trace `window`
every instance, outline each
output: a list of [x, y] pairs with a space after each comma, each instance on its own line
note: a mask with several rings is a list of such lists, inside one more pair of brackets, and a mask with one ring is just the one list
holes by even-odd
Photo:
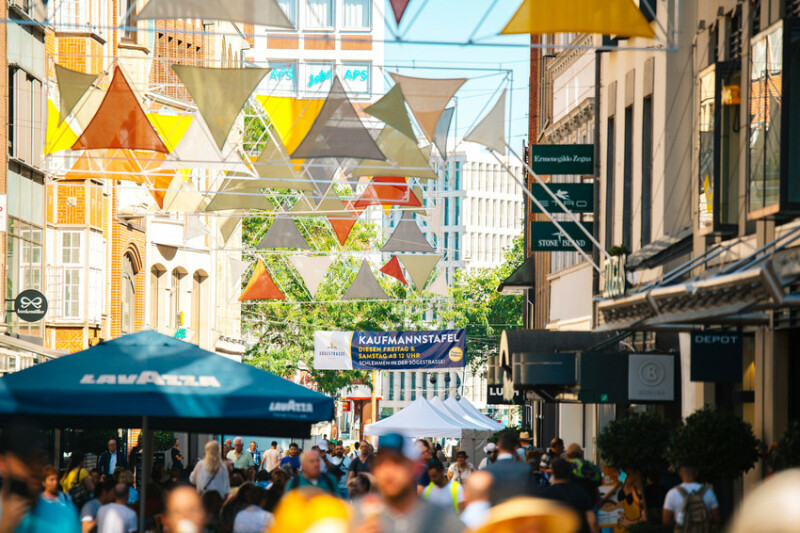
[[134, 21], [134, 16], [136, 13], [136, 0], [121, 0], [119, 3], [120, 11], [118, 20], [123, 21], [124, 30], [123, 28], [123, 40], [136, 41], [137, 34], [136, 29], [136, 24]]
[[80, 265], [82, 262], [81, 246], [82, 232], [78, 231], [66, 231], [62, 233], [62, 264], [67, 265]]
[[652, 96], [648, 96], [643, 99], [642, 114], [642, 190], [641, 194], [642, 198], [641, 221], [641, 245], [642, 247], [650, 243], [651, 239], [652, 215], [651, 207], [652, 195], [652, 159], [653, 137], [653, 117], [652, 119], [653, 107]]
[[411, 376], [411, 395], [410, 400], [412, 401], [416, 400], [417, 396], [416, 385], [417, 387], [417, 373], [412, 371]]
[[304, 89], [309, 93], [320, 95], [325, 95], [329, 92], [332, 83], [333, 65], [329, 62], [308, 62], [306, 65], [306, 73], [303, 81]]
[[132, 259], [129, 254], [124, 254], [122, 261], [121, 291], [120, 328], [121, 334], [133, 333], [135, 329], [135, 311], [136, 305], [135, 282], [135, 274]]
[[348, 93], [354, 94], [369, 95], [371, 91], [371, 64], [363, 62], [350, 62], [343, 63], [341, 68], [342, 72], [341, 77], [344, 86]]
[[450, 199], [449, 197], [445, 197], [444, 202], [444, 223], [445, 227], [450, 225]]
[[614, 117], [608, 117], [607, 126], [606, 182], [605, 215], [605, 247], [609, 248], [614, 245], [613, 223], [614, 217], [614, 179], [615, 157], [615, 130]]
[[398, 398], [402, 401], [406, 401], [405, 378], [405, 372], [401, 372], [400, 375], [400, 398]]
[[97, 323], [101, 321], [104, 310], [105, 300], [105, 293], [104, 289], [105, 283], [104, 275], [105, 271], [105, 242], [101, 233], [93, 231], [89, 231], [89, 271], [88, 320]]
[[295, 96], [297, 91], [297, 84], [298, 74], [296, 62], [286, 62], [270, 61], [271, 70], [267, 79], [267, 88], [268, 94], [273, 94], [285, 96]]
[[170, 327], [174, 330], [183, 325], [181, 319], [180, 314], [182, 310], [181, 304], [182, 294], [182, 281], [186, 274], [186, 272], [180, 268], [174, 268], [171, 275], [172, 279], [170, 298]]
[[624, 164], [623, 175], [623, 189], [622, 224], [622, 245], [631, 250], [632, 246], [631, 243], [632, 195], [633, 178], [632, 173], [633, 147], [633, 107], [629, 106], [625, 108]]
[[68, 268], [64, 270], [64, 281], [63, 316], [66, 318], [72, 318], [79, 319], [81, 315], [80, 311], [81, 293], [81, 269], [75, 268]]
[[14, 67], [9, 68], [9, 90], [8, 145], [9, 155], [36, 167], [40, 166], [43, 149], [42, 143], [43, 133], [41, 127], [43, 105], [42, 92], [42, 83], [21, 69]]
[[306, 25], [310, 28], [333, 28], [333, 0], [306, 0]]
[[282, 9], [293, 26], [297, 27], [297, 0], [277, 0], [277, 2], [281, 9]]
[[155, 265], [151, 268], [150, 285], [150, 327], [157, 331], [161, 331], [163, 319], [162, 304], [164, 288], [164, 276], [166, 269], [160, 265]]
[[394, 372], [389, 372], [388, 376], [389, 384], [389, 400], [392, 401], [396, 399], [395, 396], [395, 381], [396, 373]]
[[369, 29], [371, 24], [371, 0], [343, 0], [342, 27], [346, 29]]
[[191, 316], [191, 327], [194, 337], [192, 341], [199, 346], [204, 347], [205, 342], [201, 344], [201, 338], [206, 338], [200, 334], [207, 329], [206, 307], [202, 304], [207, 301], [206, 290], [207, 283], [204, 283], [208, 277], [203, 271], [196, 271], [193, 275], [193, 284], [191, 297], [192, 301]]

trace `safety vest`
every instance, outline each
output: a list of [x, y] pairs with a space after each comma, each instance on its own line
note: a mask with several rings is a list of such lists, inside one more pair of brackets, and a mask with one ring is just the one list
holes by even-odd
[[[457, 494], [459, 483], [452, 480], [451, 485], [451, 494], [453, 501], [454, 507], [457, 514], [459, 510]], [[424, 492], [424, 499], [428, 500], [431, 491], [435, 485], [432, 481], [426, 488]]]

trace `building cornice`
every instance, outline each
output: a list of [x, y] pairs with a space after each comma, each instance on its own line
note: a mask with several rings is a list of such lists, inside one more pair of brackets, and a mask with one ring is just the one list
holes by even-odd
[[591, 124], [594, 119], [594, 98], [586, 98], [571, 110], [567, 115], [563, 117], [557, 122], [549, 126], [543, 133], [548, 144], [559, 144], [568, 140], [572, 134], [578, 132], [581, 128]]
[[[551, 79], [557, 76], [576, 62], [584, 54], [588, 52], [586, 49], [572, 48], [560, 51], [548, 64], [547, 69], [551, 75]], [[578, 47], [583, 46], [587, 47], [593, 45], [593, 36], [590, 34], [581, 34], [569, 45]]]

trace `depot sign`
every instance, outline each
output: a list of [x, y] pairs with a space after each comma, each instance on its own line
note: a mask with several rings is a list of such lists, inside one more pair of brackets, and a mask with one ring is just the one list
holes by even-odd
[[691, 352], [690, 379], [694, 382], [720, 382], [737, 383], [742, 380], [743, 372], [743, 352], [742, 335], [740, 331], [720, 330], [706, 330], [691, 333]]

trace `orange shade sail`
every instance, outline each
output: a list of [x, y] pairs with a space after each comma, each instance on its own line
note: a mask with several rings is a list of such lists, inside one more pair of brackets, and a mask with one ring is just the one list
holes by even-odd
[[379, 271], [385, 274], [395, 278], [407, 286], [407, 281], [404, 276], [397, 256], [393, 256], [389, 262], [382, 267], [381, 267]]
[[272, 299], [273, 300], [285, 300], [285, 295], [280, 291], [270, 275], [263, 261], [259, 259], [255, 269], [246, 287], [238, 299], [239, 301], [262, 300]]

